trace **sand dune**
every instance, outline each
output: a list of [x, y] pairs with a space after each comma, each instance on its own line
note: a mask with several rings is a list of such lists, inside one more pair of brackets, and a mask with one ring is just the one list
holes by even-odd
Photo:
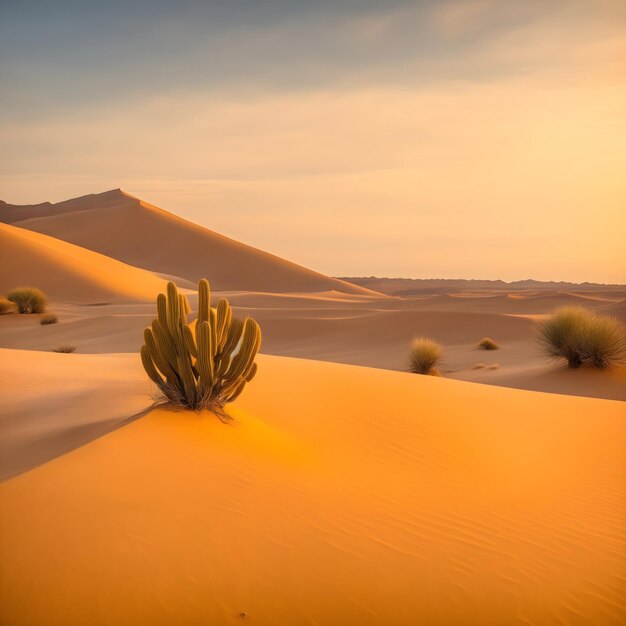
[[100, 355], [96, 356], [75, 354], [37, 353], [35, 358], [32, 352], [17, 350], [0, 350], [0, 393], [2, 397], [2, 408], [0, 412], [0, 481], [28, 470], [92, 440], [129, 421], [151, 405], [151, 388], [140, 365], [138, 355]]
[[[226, 426], [212, 416], [160, 410], [1, 485], [0, 548], [0, 622], [14, 626], [222, 624], [357, 624], [361, 625], [540, 624], [618, 625], [626, 619], [623, 583], [626, 555], [624, 416], [622, 403], [526, 392], [364, 368], [262, 356], [257, 380], [231, 409], [235, 422]], [[116, 364], [116, 376], [134, 378], [136, 357]], [[44, 408], [35, 402], [30, 420], [35, 432], [41, 427]], [[57, 383], [43, 371], [38, 391], [53, 390]]]
[[125, 300], [133, 301], [154, 299], [165, 287], [166, 282], [147, 271], [136, 268], [105, 256], [58, 239], [5, 224], [0, 224], [0, 264], [2, 268], [0, 275], [0, 293], [6, 293], [9, 289], [22, 285], [33, 285], [45, 291], [50, 298], [67, 302], [105, 302]]
[[[547, 360], [533, 337], [533, 315], [497, 313], [498, 305], [481, 310], [485, 298], [419, 299], [379, 298], [330, 292], [319, 294], [270, 294], [238, 292], [215, 292], [213, 297], [228, 296], [238, 316], [252, 315], [261, 323], [264, 335], [263, 353], [290, 356], [405, 371], [407, 367], [407, 350], [412, 337], [419, 335], [431, 336], [443, 343], [445, 357], [441, 368], [445, 377], [482, 383], [585, 396], [626, 400], [626, 372], [594, 372], [585, 368], [573, 372]], [[39, 326], [34, 316], [0, 316], [0, 347], [49, 351], [61, 344], [70, 343], [83, 353], [137, 352], [142, 342], [142, 332], [155, 316], [154, 302], [144, 303], [124, 303], [94, 306], [54, 304], [60, 323], [50, 326]], [[489, 352], [477, 349], [477, 342], [485, 335], [493, 337], [502, 348]], [[193, 308], [198, 296], [189, 293]]]
[[314, 292], [334, 290], [347, 293], [372, 294], [369, 290], [321, 274], [216, 233], [142, 201], [118, 189], [101, 194], [95, 194], [57, 204], [22, 207], [11, 205], [0, 205], [0, 221], [10, 221], [20, 227], [53, 236], [152, 272], [167, 274], [196, 282], [201, 278], [210, 277], [214, 289], [253, 290], [271, 292]]

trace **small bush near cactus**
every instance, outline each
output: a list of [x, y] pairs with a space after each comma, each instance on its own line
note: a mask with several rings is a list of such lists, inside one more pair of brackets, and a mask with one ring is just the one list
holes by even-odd
[[44, 293], [38, 289], [33, 287], [19, 287], [11, 291], [7, 294], [7, 298], [15, 304], [19, 313], [25, 314], [44, 313], [46, 304], [46, 297]]
[[0, 298], [0, 315], [10, 314], [16, 312], [16, 308], [14, 303], [9, 300], [5, 298]]
[[499, 347], [497, 343], [492, 339], [488, 337], [484, 337], [478, 344], [478, 348], [479, 347], [485, 350], [494, 350], [499, 349]]
[[259, 325], [251, 317], [244, 320], [234, 318], [227, 299], [221, 299], [215, 308], [210, 307], [210, 289], [207, 280], [201, 280], [198, 286], [198, 317], [194, 327], [186, 321], [191, 308], [186, 297], [178, 292], [175, 283], [168, 283], [167, 294], [160, 294], [157, 299], [157, 317], [144, 332], [144, 344], [141, 349], [142, 364], [151, 380], [155, 382], [165, 400], [197, 411], [208, 409], [220, 417], [226, 418], [223, 408], [225, 404], [236, 399], [256, 373], [257, 369], [255, 358], [261, 343], [261, 333]]
[[46, 314], [41, 318], [39, 323], [42, 325], [47, 325], [54, 324], [58, 322], [58, 317], [54, 314]]
[[75, 351], [76, 347], [72, 345], [61, 345], [54, 349], [53, 351], [57, 353], [71, 353]]
[[571, 369], [586, 365], [601, 369], [612, 368], [626, 364], [626, 333], [623, 325], [615, 318], [597, 315], [590, 311], [581, 307], [567, 307], [558, 310], [549, 318], [537, 324], [537, 337], [546, 354], [553, 358], [564, 358]]
[[443, 353], [441, 345], [435, 341], [427, 338], [415, 338], [412, 343], [409, 355], [410, 371], [417, 374], [432, 375], [438, 376], [440, 374], [437, 368], [442, 359]]

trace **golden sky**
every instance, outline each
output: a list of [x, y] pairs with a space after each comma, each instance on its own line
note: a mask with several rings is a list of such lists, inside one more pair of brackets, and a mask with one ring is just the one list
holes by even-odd
[[440, 2], [233, 3], [229, 10], [208, 9], [206, 3], [181, 3], [185, 10], [158, 6], [152, 14], [125, 14], [123, 4], [67, 12], [65, 21], [42, 10], [6, 9], [0, 49], [2, 81], [10, 93], [0, 112], [0, 132], [4, 142], [0, 197], [14, 203], [53, 201], [118, 187], [215, 230], [332, 275], [486, 278], [626, 282], [626, 2], [498, 2], [486, 0], [452, 0]]

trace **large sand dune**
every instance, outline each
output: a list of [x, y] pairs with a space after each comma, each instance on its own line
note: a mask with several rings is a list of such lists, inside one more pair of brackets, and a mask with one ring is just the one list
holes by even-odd
[[[211, 415], [160, 410], [0, 485], [0, 622], [13, 626], [256, 624], [391, 625], [618, 625], [626, 620], [623, 586], [626, 563], [625, 456], [626, 423], [622, 403], [519, 391], [372, 369], [263, 356], [257, 380], [230, 410], [235, 422], [227, 426]], [[136, 355], [119, 356], [115, 368], [89, 356], [121, 380], [135, 378], [138, 366]], [[44, 422], [46, 405], [33, 399], [30, 415], [24, 403], [21, 418], [35, 439]], [[83, 365], [78, 355], [54, 355], [58, 368], [73, 379]], [[37, 386], [38, 394], [54, 390], [58, 376], [43, 368]], [[20, 369], [42, 357], [32, 352], [19, 354]], [[101, 389], [117, 384], [109, 376]]]
[[313, 292], [335, 290], [348, 293], [372, 293], [368, 289], [326, 276], [216, 233], [142, 201], [120, 190], [113, 190], [102, 194], [94, 194], [61, 203], [20, 207], [15, 205], [0, 205], [0, 221], [10, 222], [20, 227], [52, 236], [150, 271], [179, 277], [196, 282], [200, 279], [209, 276], [215, 289], [236, 289], [272, 292]]
[[98, 302], [151, 300], [165, 288], [166, 282], [149, 272], [86, 249], [55, 238], [6, 224], [0, 224], [0, 293], [4, 294], [12, 288], [24, 285], [32, 285], [44, 290], [49, 297], [68, 302], [93, 303]]

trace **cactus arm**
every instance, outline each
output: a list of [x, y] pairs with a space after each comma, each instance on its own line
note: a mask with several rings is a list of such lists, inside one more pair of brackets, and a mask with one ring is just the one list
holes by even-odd
[[175, 370], [177, 363], [177, 353], [173, 338], [168, 329], [167, 326], [163, 326], [158, 320], [153, 320], [152, 325], [153, 334], [161, 353], [171, 367]]
[[260, 346], [261, 340], [261, 333], [258, 324], [251, 318], [245, 318], [242, 340], [239, 350], [232, 360], [226, 375], [229, 385], [240, 377], [251, 365]]
[[225, 403], [229, 403], [235, 400], [242, 392], [246, 384], [246, 380], [242, 380], [237, 386], [224, 400]]
[[210, 289], [208, 281], [206, 279], [202, 279], [198, 285], [198, 314], [197, 318], [199, 323], [205, 321], [209, 321], [210, 295]]
[[253, 379], [257, 372], [258, 368], [256, 361], [255, 363], [253, 363], [245, 378], [245, 382], [249, 382]]
[[165, 294], [159, 294], [157, 298], [157, 319], [161, 324], [166, 325], [167, 321], [167, 300]]
[[214, 359], [217, 352], [217, 315], [215, 309], [211, 308], [209, 312], [209, 322], [211, 338], [211, 355]]
[[143, 366], [150, 379], [158, 385], [160, 389], [165, 389], [165, 383], [156, 369], [149, 353], [148, 349], [145, 345], [141, 347], [140, 353]]
[[242, 333], [244, 325], [243, 321], [238, 318], [233, 318], [229, 327], [226, 341], [220, 352], [223, 354], [230, 355], [236, 348], [239, 343]]
[[182, 331], [183, 329], [183, 335], [185, 342], [185, 347], [193, 357], [197, 359], [198, 353], [196, 342], [193, 333], [188, 325], [184, 325]]
[[167, 360], [161, 352], [155, 339], [152, 329], [148, 327], [144, 331], [144, 342], [152, 361], [159, 371], [164, 375], [166, 379], [170, 379], [175, 378], [176, 374], [169, 364]]
[[193, 407], [196, 401], [196, 382], [193, 373], [190, 360], [188, 355], [183, 355], [178, 357], [179, 369], [188, 404]]
[[222, 348], [226, 341], [227, 337], [227, 333], [232, 317], [232, 312], [227, 299], [221, 298], [218, 303], [216, 315], [217, 318], [216, 323], [217, 346], [218, 352]]
[[169, 282], [167, 286], [167, 324], [170, 330], [174, 332], [180, 322], [180, 304], [178, 291], [175, 284], [173, 282]]
[[212, 348], [210, 344], [211, 340], [211, 335], [208, 321], [204, 321], [196, 326], [197, 337], [198, 357], [196, 365], [200, 376], [200, 392], [203, 398], [212, 391], [214, 383], [214, 362], [211, 354]]
[[190, 307], [189, 302], [185, 295], [179, 293], [179, 299], [180, 321], [183, 324], [187, 324], [187, 315], [190, 311]]

